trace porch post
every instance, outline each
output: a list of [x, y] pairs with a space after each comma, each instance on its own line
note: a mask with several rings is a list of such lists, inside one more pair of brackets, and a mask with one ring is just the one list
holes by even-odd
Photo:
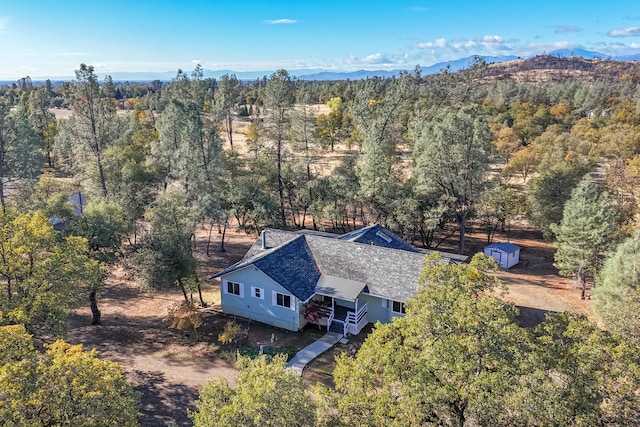
[[355, 303], [355, 312], [357, 315], [358, 311], [358, 298], [356, 298]]
[[336, 298], [332, 297], [332, 313], [335, 309], [335, 299]]

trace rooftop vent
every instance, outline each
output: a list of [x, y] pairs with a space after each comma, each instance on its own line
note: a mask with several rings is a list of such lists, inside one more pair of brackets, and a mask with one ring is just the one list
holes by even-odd
[[376, 231], [376, 236], [377, 236], [384, 240], [388, 243], [391, 243], [393, 239], [384, 233], [380, 231], [378, 231], [377, 233]]

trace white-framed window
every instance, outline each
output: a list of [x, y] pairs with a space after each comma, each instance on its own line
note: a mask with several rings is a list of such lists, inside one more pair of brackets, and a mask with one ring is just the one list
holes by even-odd
[[272, 302], [274, 306], [278, 306], [294, 310], [293, 302], [293, 298], [291, 295], [279, 293], [274, 291], [272, 293]]
[[230, 281], [226, 281], [223, 290], [225, 294], [235, 295], [240, 297], [242, 298], [244, 297], [243, 286], [241, 283]]
[[405, 314], [405, 303], [397, 301], [390, 301], [392, 302], [391, 307], [392, 312], [401, 314]]
[[264, 289], [257, 287], [252, 286], [251, 289], [251, 293], [252, 297], [260, 299], [264, 299]]

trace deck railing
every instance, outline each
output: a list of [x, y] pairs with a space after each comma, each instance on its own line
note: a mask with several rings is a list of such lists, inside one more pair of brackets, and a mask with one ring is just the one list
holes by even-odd
[[357, 325], [367, 313], [367, 304], [364, 304], [363, 306], [359, 308], [357, 312], [353, 312], [351, 311], [347, 312], [347, 316], [345, 322], [346, 323]]
[[359, 308], [357, 312], [352, 312], [354, 311], [347, 312], [347, 316], [344, 323], [344, 327], [345, 335], [349, 332], [353, 334], [358, 334], [362, 328], [366, 324], [367, 308], [367, 304], [365, 304]]
[[331, 313], [328, 318], [327, 321], [327, 330], [328, 332], [330, 328], [335, 316], [335, 311], [332, 307]]

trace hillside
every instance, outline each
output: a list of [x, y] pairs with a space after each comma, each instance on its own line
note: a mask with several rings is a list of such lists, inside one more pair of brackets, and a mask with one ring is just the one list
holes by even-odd
[[553, 82], [560, 82], [570, 78], [574, 78], [584, 81], [593, 81], [604, 78], [618, 79], [626, 76], [635, 79], [640, 79], [640, 62], [634, 62], [606, 60], [596, 58], [590, 59], [579, 57], [562, 57], [550, 55], [542, 55], [527, 59], [519, 59], [512, 61], [500, 63], [489, 64], [487, 77], [493, 80], [504, 80], [511, 79], [520, 83]]

